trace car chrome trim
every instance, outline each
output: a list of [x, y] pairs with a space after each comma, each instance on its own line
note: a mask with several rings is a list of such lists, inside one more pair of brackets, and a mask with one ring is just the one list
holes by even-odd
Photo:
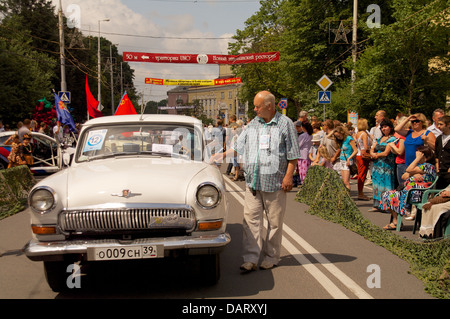
[[[35, 213], [42, 215], [46, 214], [54, 210], [57, 205], [58, 201], [58, 197], [56, 192], [50, 187], [46, 186], [39, 186], [33, 189], [28, 197], [28, 204], [32, 211]], [[36, 191], [38, 191], [39, 190], [44, 190], [49, 191], [52, 195], [54, 200], [51, 208], [45, 211], [40, 211], [34, 208], [31, 204], [31, 199]]]
[[32, 260], [45, 260], [46, 257], [69, 254], [86, 254], [88, 249], [93, 248], [116, 247], [121, 247], [133, 245], [163, 245], [165, 250], [215, 248], [221, 248], [229, 244], [231, 240], [229, 233], [222, 233], [217, 235], [207, 235], [183, 237], [155, 238], [136, 239], [125, 244], [113, 239], [97, 240], [92, 240], [88, 241], [84, 240], [60, 241], [50, 242], [40, 242], [35, 239], [30, 240], [24, 248], [25, 255]]
[[121, 207], [86, 208], [65, 210], [60, 213], [58, 219], [58, 224], [63, 234], [90, 232], [107, 231], [125, 231], [129, 230], [133, 231], [163, 229], [179, 229], [191, 232], [195, 229], [196, 223], [196, 218], [194, 209], [187, 205], [162, 205], [150, 204], [146, 205], [138, 204], [126, 204]]

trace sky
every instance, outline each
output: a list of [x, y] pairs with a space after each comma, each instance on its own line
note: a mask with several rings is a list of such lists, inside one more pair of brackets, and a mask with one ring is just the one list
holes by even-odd
[[[82, 32], [86, 35], [98, 36], [98, 20], [109, 19], [109, 22], [100, 22], [100, 28], [101, 36], [108, 39], [117, 46], [120, 54], [124, 52], [167, 53], [208, 54], [228, 54], [228, 43], [236, 31], [245, 29], [245, 21], [260, 9], [259, 0], [95, 0], [51, 0], [58, 9], [60, 1], [66, 17], [74, 18]], [[145, 103], [150, 100], [157, 101], [167, 98], [166, 92], [174, 87], [150, 85], [144, 83], [146, 77], [166, 79], [213, 79], [219, 76], [219, 65], [177, 64], [159, 64], [130, 62], [130, 66], [135, 70], [135, 86], [139, 93], [143, 93]]]

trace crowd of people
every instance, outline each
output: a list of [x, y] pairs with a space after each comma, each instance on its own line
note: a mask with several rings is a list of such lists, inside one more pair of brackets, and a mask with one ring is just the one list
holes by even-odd
[[[355, 129], [351, 123], [341, 123], [335, 120], [326, 120], [321, 123], [322, 130], [311, 133], [310, 126], [317, 126], [318, 120], [313, 117], [310, 123], [301, 112], [296, 123], [299, 145], [303, 152], [298, 162], [297, 173], [301, 182], [304, 178], [309, 167], [316, 165], [321, 165], [334, 170], [340, 175], [344, 184], [350, 193], [350, 179], [357, 179], [357, 201], [372, 201], [372, 212], [388, 212], [392, 220], [383, 229], [388, 230], [397, 229], [398, 215], [404, 216], [408, 220], [415, 220], [415, 211], [410, 203], [420, 203], [424, 191], [416, 190], [428, 188], [436, 181], [436, 189], [446, 189], [450, 183], [450, 145], [446, 145], [450, 137], [450, 117], [441, 109], [435, 109], [429, 121], [423, 113], [417, 113], [409, 116], [399, 113], [395, 119], [389, 119], [384, 109], [377, 111], [375, 117], [376, 125], [369, 130], [368, 119], [359, 118]], [[430, 222], [418, 231], [422, 237], [433, 237], [433, 231]], [[431, 214], [435, 225], [441, 215], [448, 210], [442, 209], [435, 213], [423, 212], [425, 222]], [[364, 193], [364, 187], [371, 184], [373, 190], [370, 197]], [[409, 189], [415, 189], [407, 197]], [[310, 157], [305, 156], [309, 148]], [[440, 194], [445, 199], [447, 193]]]
[[[23, 121], [18, 121], [16, 129], [12, 130], [16, 132], [16, 133], [12, 135], [5, 141], [5, 145], [11, 145], [11, 150], [8, 156], [8, 168], [24, 165], [31, 166], [34, 164], [34, 160], [33, 156], [34, 148], [32, 133], [38, 133], [45, 134], [54, 138], [58, 143], [69, 146], [75, 143], [76, 138], [70, 131], [67, 125], [62, 125], [58, 120], [52, 129], [44, 122], [39, 124], [34, 120], [26, 119]], [[0, 132], [12, 131], [11, 126], [0, 121]]]
[[[446, 145], [450, 137], [450, 116], [446, 116], [444, 110], [436, 109], [431, 116], [431, 121], [422, 113], [407, 115], [400, 113], [393, 119], [388, 118], [385, 110], [378, 110], [375, 115], [376, 126], [369, 128], [369, 119], [359, 118], [355, 127], [350, 123], [342, 123], [336, 120], [327, 119], [322, 122], [316, 116], [309, 117], [306, 111], [299, 112], [298, 120], [294, 122], [299, 150], [299, 155], [293, 177], [293, 187], [300, 186], [306, 177], [309, 168], [318, 165], [334, 170], [339, 174], [349, 193], [351, 178], [356, 180], [358, 194], [355, 200], [373, 202], [371, 212], [387, 212], [391, 220], [383, 229], [388, 230], [396, 229], [399, 214], [407, 220], [415, 220], [415, 211], [410, 202], [419, 203], [424, 191], [412, 191], [407, 200], [407, 194], [410, 189], [424, 189], [430, 187], [438, 177], [436, 188], [445, 189], [450, 183], [450, 145]], [[232, 117], [228, 126], [224, 128], [222, 120], [217, 125], [224, 134], [225, 150], [233, 145], [241, 132], [246, 129], [246, 125]], [[232, 179], [236, 181], [242, 177], [243, 169], [242, 156], [236, 153], [232, 163], [228, 163], [226, 174], [231, 174], [233, 169]], [[432, 237], [433, 233], [428, 226], [421, 227], [420, 236]], [[369, 194], [365, 194], [364, 187], [371, 185], [373, 191]], [[438, 211], [432, 219], [436, 221], [443, 211]], [[425, 222], [430, 214], [426, 210], [423, 214]]]

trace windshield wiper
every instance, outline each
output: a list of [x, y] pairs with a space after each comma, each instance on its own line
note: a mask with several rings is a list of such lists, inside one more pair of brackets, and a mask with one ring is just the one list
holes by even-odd
[[158, 155], [164, 157], [171, 157], [171, 154], [163, 152], [149, 151], [141, 151], [143, 152], [139, 152], [139, 154], [143, 154]]

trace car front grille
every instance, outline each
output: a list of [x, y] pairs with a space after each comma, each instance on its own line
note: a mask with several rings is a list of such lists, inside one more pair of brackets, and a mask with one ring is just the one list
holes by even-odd
[[188, 208], [134, 208], [132, 209], [115, 209], [87, 210], [87, 209], [72, 211], [65, 211], [60, 214], [59, 221], [59, 226], [63, 232], [76, 232], [121, 231], [163, 230], [177, 230], [192, 231], [195, 226], [195, 215], [193, 210]]

